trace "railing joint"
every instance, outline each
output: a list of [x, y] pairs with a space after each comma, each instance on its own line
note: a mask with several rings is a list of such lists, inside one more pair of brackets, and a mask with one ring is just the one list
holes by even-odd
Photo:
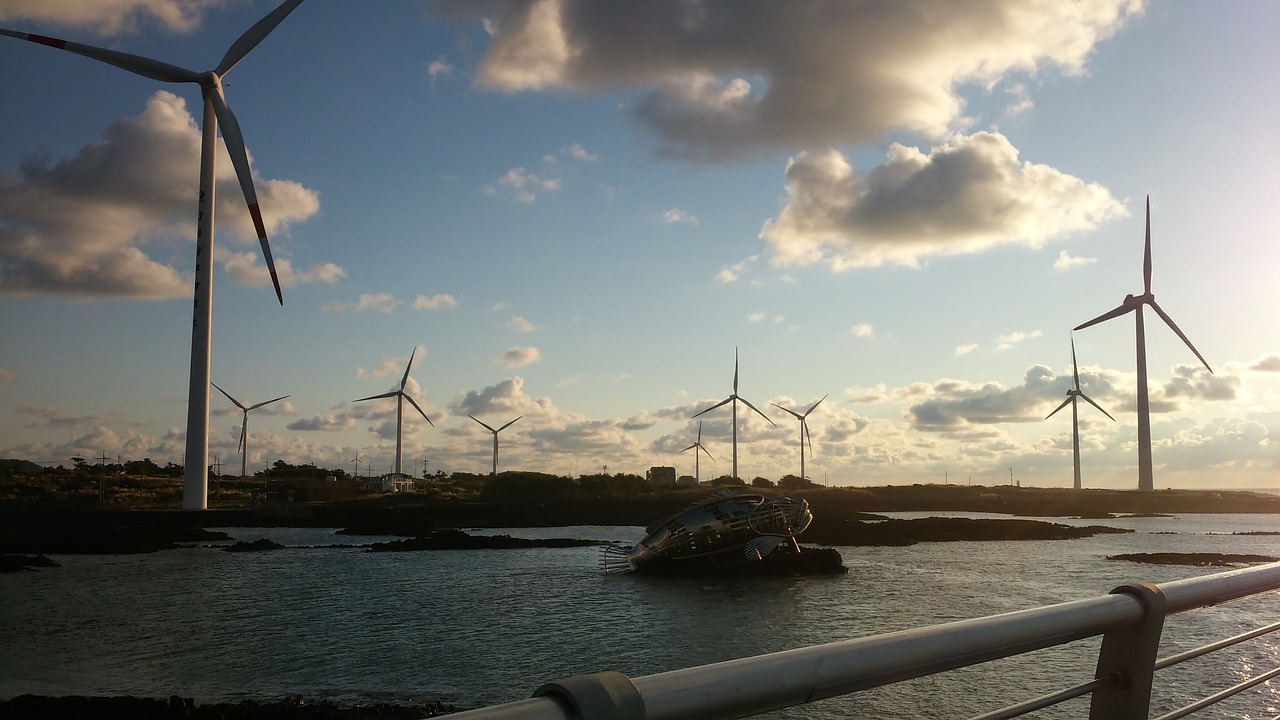
[[596, 673], [567, 677], [543, 685], [534, 692], [532, 697], [550, 696], [566, 702], [574, 713], [573, 717], [579, 720], [645, 720], [645, 705], [642, 695], [628, 676], [620, 672], [606, 671]]

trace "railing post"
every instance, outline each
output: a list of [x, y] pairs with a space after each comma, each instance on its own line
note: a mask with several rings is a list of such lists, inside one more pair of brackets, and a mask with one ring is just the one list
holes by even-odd
[[645, 720], [645, 706], [643, 698], [629, 677], [619, 672], [608, 671], [563, 678], [543, 685], [534, 692], [533, 697], [550, 696], [566, 702], [573, 711], [573, 717], [579, 720]]
[[1111, 678], [1111, 683], [1093, 692], [1089, 720], [1144, 720], [1148, 717], [1154, 667], [1167, 606], [1166, 599], [1160, 588], [1153, 584], [1143, 582], [1123, 585], [1113, 589], [1112, 594], [1122, 593], [1131, 595], [1141, 603], [1145, 611], [1142, 623], [1105, 633], [1099, 656], [1095, 678]]

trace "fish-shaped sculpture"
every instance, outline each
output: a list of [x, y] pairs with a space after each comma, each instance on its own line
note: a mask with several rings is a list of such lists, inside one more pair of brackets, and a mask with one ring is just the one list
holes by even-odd
[[807, 501], [765, 496], [761, 494], [725, 493], [715, 495], [707, 500], [646, 527], [646, 536], [632, 547], [610, 546], [605, 549], [604, 562], [606, 572], [657, 571], [708, 564], [721, 565], [741, 565], [760, 560], [784, 544], [793, 552], [800, 552], [795, 537], [809, 527], [812, 517]]

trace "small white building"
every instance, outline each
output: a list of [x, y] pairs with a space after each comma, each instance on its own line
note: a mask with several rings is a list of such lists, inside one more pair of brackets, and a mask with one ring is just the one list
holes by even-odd
[[368, 492], [381, 492], [385, 493], [396, 492], [408, 492], [416, 489], [416, 482], [413, 477], [405, 474], [390, 473], [386, 475], [375, 477], [366, 477], [362, 479], [362, 489]]

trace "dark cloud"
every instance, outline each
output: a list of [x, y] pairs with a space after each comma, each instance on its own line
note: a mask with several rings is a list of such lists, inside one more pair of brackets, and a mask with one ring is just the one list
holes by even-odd
[[1087, 5], [994, 0], [969, 0], [947, 3], [899, 2], [888, 3], [772, 2], [765, 0], [651, 0], [639, 3], [600, 3], [593, 0], [515, 0], [477, 7], [479, 13], [496, 8], [492, 41], [480, 63], [477, 81], [485, 87], [510, 91], [551, 89], [592, 90], [636, 86], [652, 88], [632, 109], [634, 119], [658, 137], [665, 153], [691, 158], [730, 158], [762, 148], [871, 143], [897, 128], [941, 136], [960, 119], [965, 105], [956, 88], [969, 83], [989, 88], [1011, 73], [1027, 74], [1054, 67], [1077, 73], [1096, 43], [1109, 37], [1142, 8], [1138, 0], [1115, 0]]

